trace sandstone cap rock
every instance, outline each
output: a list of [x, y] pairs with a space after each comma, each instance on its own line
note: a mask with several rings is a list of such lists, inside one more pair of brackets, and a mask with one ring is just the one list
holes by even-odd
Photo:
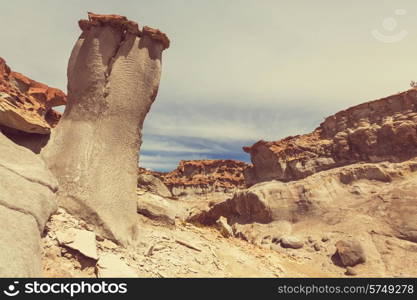
[[66, 105], [67, 99], [65, 93], [58, 89], [50, 87], [44, 84], [31, 79], [20, 73], [11, 71], [5, 60], [0, 57], [0, 125], [19, 130], [28, 133], [49, 134], [51, 129], [55, 127], [61, 115], [51, 108], [57, 106]]

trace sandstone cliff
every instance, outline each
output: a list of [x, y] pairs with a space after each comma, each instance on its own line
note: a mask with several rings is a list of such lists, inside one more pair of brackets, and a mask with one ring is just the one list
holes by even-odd
[[66, 105], [66, 95], [59, 89], [49, 87], [46, 85], [33, 80], [19, 73], [11, 71], [4, 59], [0, 57], [0, 125], [28, 133], [49, 134], [51, 129], [55, 127], [60, 118], [60, 114], [51, 108], [57, 106]]
[[248, 185], [275, 179], [286, 182], [301, 179], [320, 171], [359, 162], [373, 162], [386, 161], [397, 162], [404, 161], [417, 155], [417, 89], [412, 89], [401, 93], [377, 100], [361, 104], [339, 112], [327, 118], [316, 130], [309, 134], [288, 137], [279, 141], [272, 142], [260, 141], [249, 147], [242, 148], [251, 155], [253, 167], [246, 169], [245, 176]]

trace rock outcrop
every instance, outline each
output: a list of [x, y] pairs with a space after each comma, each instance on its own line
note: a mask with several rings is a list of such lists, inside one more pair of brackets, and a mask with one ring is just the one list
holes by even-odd
[[46, 85], [33, 80], [20, 73], [13, 72], [6, 63], [4, 59], [0, 57], [0, 126], [4, 126], [27, 133], [46, 134], [50, 134], [51, 128], [55, 127], [60, 118], [60, 114], [51, 108], [66, 104], [66, 95], [59, 89], [49, 87]]
[[139, 168], [138, 173], [138, 188], [141, 189], [148, 191], [151, 193], [159, 195], [163, 197], [172, 197], [172, 195], [169, 189], [168, 188], [160, 178], [155, 175], [150, 171], [143, 168]]
[[178, 167], [171, 172], [159, 175], [161, 179], [170, 190], [174, 196], [200, 195], [214, 192], [231, 193], [237, 189], [245, 187], [245, 181], [243, 175], [243, 171], [249, 166], [246, 163], [235, 160], [190, 160], [188, 161], [181, 161]]
[[347, 267], [351, 267], [361, 263], [365, 263], [366, 257], [364, 250], [359, 242], [355, 240], [340, 240], [335, 245], [337, 250], [336, 255], [339, 260], [340, 264]]
[[137, 208], [137, 212], [149, 218], [150, 219], [155, 220], [171, 225], [175, 225], [175, 221], [177, 217], [183, 220], [186, 218], [186, 208], [183, 204], [178, 201], [170, 199], [165, 198], [153, 193], [145, 192], [138, 192]]
[[60, 187], [58, 196], [59, 204], [73, 214], [81, 217], [95, 226], [96, 233], [123, 244], [129, 244], [134, 240], [137, 232], [136, 217], [136, 197], [138, 153], [141, 142], [141, 131], [144, 119], [157, 94], [161, 72], [161, 63], [162, 51], [170, 45], [166, 35], [157, 30], [146, 27], [140, 30], [138, 24], [122, 16], [114, 15], [99, 15], [88, 13], [88, 20], [80, 20], [79, 25], [83, 32], [76, 43], [71, 55], [68, 66], [68, 103], [63, 117], [51, 135], [50, 141], [41, 154], [52, 172], [57, 177]]
[[407, 160], [417, 155], [417, 89], [412, 89], [392, 96], [361, 104], [339, 112], [329, 117], [313, 132], [309, 134], [289, 137], [279, 141], [273, 142], [260, 141], [249, 147], [243, 147], [244, 151], [250, 153], [253, 166], [246, 169], [245, 176], [248, 186], [262, 181], [277, 180], [285, 182], [301, 179], [320, 171], [360, 162], [376, 162], [385, 161], [398, 162]]
[[400, 163], [356, 164], [320, 172], [301, 180], [285, 183], [277, 181], [266, 182], [257, 184], [245, 190], [239, 191], [227, 200], [216, 204], [208, 210], [196, 214], [190, 217], [189, 221], [211, 225], [222, 216], [227, 218], [230, 224], [248, 224], [255, 223], [268, 224], [273, 222], [284, 221], [291, 224], [310, 223], [321, 223], [334, 224], [343, 222], [347, 218], [354, 219], [361, 215], [373, 220], [374, 227], [380, 232], [413, 242], [417, 242], [417, 196], [413, 186], [417, 185], [416, 163], [415, 159]]
[[0, 219], [3, 225], [0, 230], [0, 277], [40, 277], [42, 273], [40, 239], [44, 227], [50, 216], [57, 208], [55, 194], [58, 188], [56, 180], [47, 169], [43, 161], [30, 151], [17, 145], [0, 133]]

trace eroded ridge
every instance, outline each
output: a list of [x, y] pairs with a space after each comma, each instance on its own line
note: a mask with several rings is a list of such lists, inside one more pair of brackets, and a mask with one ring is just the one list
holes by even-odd
[[278, 141], [260, 141], [249, 147], [243, 147], [244, 151], [249, 153], [254, 166], [246, 170], [245, 177], [249, 185], [274, 179], [287, 182], [304, 178], [316, 172], [359, 162], [371, 162], [386, 161], [397, 162], [404, 161], [413, 157], [417, 154], [417, 89], [411, 89], [401, 93], [377, 100], [364, 103], [339, 112], [329, 117], [315, 130], [311, 133], [303, 135], [291, 136]]

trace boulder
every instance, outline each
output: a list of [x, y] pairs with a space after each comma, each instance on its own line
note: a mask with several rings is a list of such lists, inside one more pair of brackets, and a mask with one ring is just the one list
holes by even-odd
[[56, 129], [52, 132], [50, 142], [40, 153], [59, 182], [60, 188], [58, 195], [59, 204], [71, 213], [83, 219], [95, 227], [95, 233], [124, 245], [133, 243], [137, 235], [136, 213], [137, 203], [136, 195], [138, 154], [141, 143], [141, 132], [144, 120], [157, 94], [161, 72], [162, 51], [170, 45], [167, 37], [159, 31], [147, 28], [140, 32], [137, 23], [130, 21], [125, 17], [114, 15], [98, 15], [89, 13], [89, 19], [78, 22], [82, 32], [73, 49], [68, 65], [68, 102], [65, 112]]
[[351, 267], [346, 267], [346, 270], [345, 275], [350, 276], [356, 276], [357, 274], [357, 272]]
[[227, 219], [223, 217], [220, 217], [216, 222], [216, 226], [222, 235], [226, 238], [233, 237], [233, 231], [231, 227], [227, 222]]
[[294, 236], [285, 236], [281, 238], [281, 246], [285, 248], [299, 249], [303, 247], [303, 242], [298, 238]]
[[0, 231], [0, 277], [41, 277], [40, 236], [50, 215], [56, 211], [57, 205], [55, 199], [55, 194], [58, 188], [56, 180], [48, 170], [42, 160], [29, 150], [15, 144], [0, 133], [0, 150], [2, 154], [0, 158], [0, 219], [4, 225]]
[[94, 260], [98, 260], [97, 248], [96, 243], [96, 236], [94, 232], [72, 228], [64, 231], [60, 231], [56, 233], [58, 241], [60, 245], [65, 246], [78, 251], [85, 256]]
[[358, 241], [354, 240], [340, 240], [335, 244], [337, 251], [336, 249], [336, 253], [340, 259], [340, 262], [343, 266], [350, 267], [354, 266], [358, 264], [366, 262], [366, 257], [363, 249], [361, 245]]
[[124, 262], [120, 256], [111, 253], [107, 253], [102, 255], [97, 263], [97, 274], [99, 278], [125, 278], [138, 277], [138, 274], [130, 267]]
[[146, 190], [154, 194], [157, 194], [163, 197], [172, 197], [172, 195], [170, 191], [166, 185], [160, 179], [153, 175], [149, 174], [139, 174], [138, 177], [138, 187]]
[[184, 218], [185, 214], [185, 208], [177, 201], [169, 199], [164, 198], [158, 195], [147, 192], [143, 193], [145, 194], [138, 195], [137, 204], [137, 212], [151, 219], [163, 222], [164, 223], [172, 225], [175, 225], [175, 220], [177, 217]]

